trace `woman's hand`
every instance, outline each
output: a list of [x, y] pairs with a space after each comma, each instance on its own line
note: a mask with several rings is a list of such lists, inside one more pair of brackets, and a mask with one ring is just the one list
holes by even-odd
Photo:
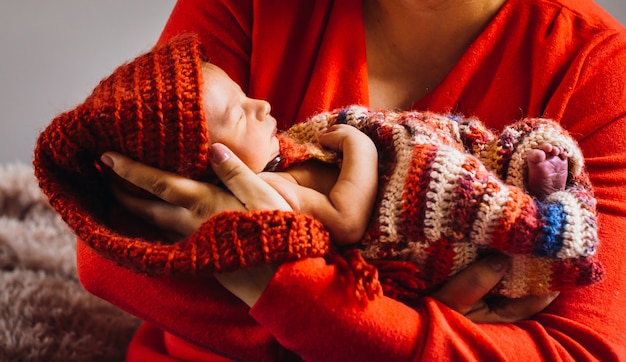
[[[273, 210], [277, 209], [291, 211], [289, 204], [271, 187], [254, 173], [225, 146], [221, 144], [212, 144], [211, 149], [211, 161], [214, 172], [232, 193], [232, 194], [216, 186], [187, 179], [171, 173], [156, 169], [134, 161], [115, 153], [105, 153], [101, 160], [122, 178], [155, 195], [165, 202], [153, 201], [134, 197], [117, 191], [117, 196], [120, 202], [132, 212], [145, 219], [161, 229], [174, 231], [186, 235], [193, 233], [200, 225], [214, 214], [228, 210], [256, 210], [264, 209]], [[216, 279], [227, 289], [251, 307], [260, 296], [276, 270], [277, 266], [271, 264], [255, 268], [246, 268], [233, 272], [215, 274]]]
[[235, 155], [223, 145], [214, 143], [211, 148], [211, 160], [215, 173], [229, 189], [231, 193], [215, 185], [192, 180], [139, 163], [117, 153], [107, 152], [101, 158], [102, 162], [108, 166], [118, 175], [129, 182], [155, 195], [163, 201], [157, 201], [133, 196], [118, 190], [113, 190], [120, 203], [133, 213], [159, 228], [186, 236], [198, 229], [200, 225], [212, 216], [223, 211], [232, 210], [276, 209], [291, 210], [288, 204], [274, 189], [269, 186], [237, 159], [230, 162], [226, 162]]
[[[115, 153], [104, 153], [102, 160], [124, 179], [154, 194], [166, 202], [153, 201], [137, 198], [118, 192], [120, 202], [131, 211], [165, 230], [171, 230], [186, 235], [193, 233], [202, 223], [216, 213], [227, 210], [278, 209], [291, 210], [290, 206], [278, 193], [244, 165], [231, 151], [221, 144], [213, 144], [211, 151], [211, 161], [215, 173], [230, 190], [232, 194], [216, 186], [191, 180], [141, 164]], [[511, 322], [529, 318], [547, 307], [559, 293], [544, 296], [533, 296], [491, 304], [484, 301], [485, 296], [502, 278], [508, 267], [508, 258], [502, 255], [494, 255], [477, 262], [452, 278], [431, 296], [475, 322]], [[277, 267], [269, 264], [259, 270], [247, 270], [217, 275], [218, 280], [228, 289], [249, 305], [254, 305]]]
[[487, 295], [503, 277], [509, 265], [509, 259], [506, 255], [497, 254], [485, 258], [474, 263], [467, 268], [450, 279], [438, 290], [430, 295], [476, 323], [513, 322], [529, 318], [545, 309], [558, 296], [558, 292], [543, 296], [531, 296], [515, 299], [499, 299], [493, 302], [484, 301]]

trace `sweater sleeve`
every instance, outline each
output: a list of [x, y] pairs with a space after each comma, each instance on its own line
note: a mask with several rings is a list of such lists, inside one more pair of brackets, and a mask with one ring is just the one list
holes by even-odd
[[[223, 290], [214, 280], [172, 280], [164, 278], [148, 278], [118, 267], [79, 242], [78, 259], [81, 282], [93, 293], [174, 334], [203, 347], [237, 359], [262, 360], [259, 355], [268, 345], [273, 346], [264, 356], [275, 356], [274, 336], [284, 345], [309, 360], [432, 360], [453, 359], [480, 360], [617, 360], [626, 355], [624, 340], [626, 333], [626, 271], [623, 261], [626, 256], [622, 238], [626, 225], [626, 142], [622, 135], [626, 129], [624, 55], [605, 53], [583, 71], [587, 76], [582, 79], [572, 76], [572, 81], [563, 85], [563, 92], [576, 91], [556, 98], [548, 106], [547, 116], [564, 119], [565, 127], [578, 137], [598, 200], [600, 237], [603, 241], [598, 254], [607, 272], [605, 280], [597, 285], [564, 293], [543, 313], [528, 321], [497, 324], [475, 324], [428, 297], [415, 310], [390, 298], [380, 297], [362, 307], [349, 302], [347, 283], [336, 269], [318, 258], [286, 264], [281, 267], [251, 312], [256, 321], [249, 318], [242, 304]], [[200, 32], [215, 28], [194, 11], [208, 7], [204, 0], [180, 0], [164, 32], [164, 39], [191, 26]], [[248, 72], [244, 61], [232, 55], [233, 64], [225, 64], [229, 74], [241, 84], [246, 84]], [[238, 17], [227, 14], [218, 20], [228, 22], [236, 29], [250, 29], [237, 23]], [[214, 41], [214, 54], [231, 52], [222, 42]], [[248, 1], [229, 1], [233, 8], [246, 8]], [[249, 51], [249, 39], [232, 49]], [[225, 38], [227, 34], [222, 28], [220, 35]], [[610, 49], [626, 46], [614, 44]], [[483, 98], [484, 92], [474, 92]]]
[[253, 8], [251, 0], [230, 1], [178, 0], [157, 43], [165, 43], [175, 36], [185, 33], [194, 33], [198, 35], [201, 42], [205, 47], [211, 62], [221, 68], [247, 92], [249, 79], [250, 63], [252, 48], [252, 15]]
[[[569, 360], [568, 355], [575, 356], [582, 360], [617, 360], [609, 344], [597, 333], [587, 330], [582, 330], [576, 322], [551, 314], [539, 314], [534, 320], [524, 321], [513, 324], [476, 324], [431, 298], [425, 298], [413, 309], [390, 298], [380, 297], [364, 305], [355, 302], [337, 270], [320, 259], [308, 259], [299, 262], [283, 265], [251, 311], [251, 315], [277, 338], [278, 342], [289, 350], [297, 351], [307, 361], [353, 360], [364, 361], [472, 360]], [[582, 333], [586, 336], [573, 342], [567, 333]]]
[[[618, 36], [598, 44], [591, 44], [581, 63], [574, 65], [547, 106], [545, 114], [558, 120], [578, 140], [598, 203], [599, 248], [598, 257], [605, 270], [604, 281], [595, 285], [564, 292], [542, 313], [529, 320], [514, 323], [474, 324], [428, 297], [414, 310], [383, 296], [362, 308], [346, 302], [344, 284], [337, 271], [312, 259], [283, 266], [252, 310], [252, 316], [268, 329], [284, 346], [298, 352], [307, 360], [376, 360], [391, 355], [396, 360], [438, 360], [442, 359], [475, 360], [589, 360], [618, 361], [626, 357], [626, 327], [625, 296], [620, 291], [626, 290], [626, 272], [623, 261], [626, 256], [622, 233], [626, 226], [626, 141], [623, 136], [626, 125], [626, 78], [623, 71], [626, 54], [626, 37]], [[288, 303], [297, 303], [298, 313], [289, 313]], [[296, 333], [306, 329], [306, 334]], [[320, 345], [330, 346], [321, 350]], [[300, 313], [306, 310], [316, 313]]]

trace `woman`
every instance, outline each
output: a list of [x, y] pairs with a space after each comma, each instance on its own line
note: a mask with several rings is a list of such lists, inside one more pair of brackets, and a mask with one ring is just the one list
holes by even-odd
[[[159, 41], [190, 30], [199, 34], [214, 64], [223, 68], [252, 97], [269, 100], [281, 129], [318, 111], [358, 103], [374, 107], [456, 112], [476, 116], [495, 130], [522, 117], [545, 116], [559, 121], [579, 141], [598, 200], [601, 247], [598, 254], [607, 274], [600, 285], [561, 294], [544, 312], [537, 314], [552, 298], [514, 300], [500, 306], [480, 301], [506, 270], [507, 258], [495, 257], [478, 263], [412, 308], [383, 296], [362, 307], [346, 301], [347, 285], [334, 268], [315, 258], [277, 267], [220, 276], [220, 282], [240, 298], [227, 293], [215, 280], [183, 280], [147, 278], [114, 265], [78, 243], [78, 264], [81, 281], [88, 290], [147, 321], [129, 348], [129, 358], [154, 357], [188, 359], [287, 360], [299, 356], [307, 360], [439, 360], [444, 359], [519, 360], [617, 360], [625, 357], [626, 298], [618, 292], [626, 287], [626, 277], [620, 265], [626, 253], [620, 233], [626, 226], [626, 168], [626, 143], [621, 138], [626, 122], [626, 32], [622, 26], [590, 1], [528, 0], [332, 1], [300, 2], [179, 0]], [[187, 234], [218, 210], [216, 200], [229, 197], [198, 183], [191, 189], [180, 186], [179, 179], [109, 153], [116, 173], [184, 208], [151, 204], [142, 213], [137, 200], [122, 198], [129, 207], [164, 228]], [[258, 183], [225, 148], [215, 144], [213, 155], [217, 174], [226, 175], [223, 181], [247, 208], [285, 208], [277, 195], [249, 188]], [[262, 202], [254, 199], [260, 194], [268, 195]]]

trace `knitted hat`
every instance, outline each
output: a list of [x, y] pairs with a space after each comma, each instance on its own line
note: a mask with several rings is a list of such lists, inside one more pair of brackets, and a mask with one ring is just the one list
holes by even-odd
[[190, 177], [199, 178], [207, 170], [208, 136], [201, 98], [201, 61], [207, 59], [197, 38], [193, 36], [183, 36], [138, 57], [132, 61], [117, 68], [111, 75], [100, 82], [83, 104], [68, 112], [59, 115], [40, 136], [37, 153], [45, 153], [52, 156], [57, 166], [78, 174], [89, 173], [94, 163], [104, 151], [115, 151], [150, 165]]
[[[98, 160], [104, 151], [115, 151], [152, 166], [198, 180], [212, 180], [212, 171], [208, 162], [209, 138], [202, 100], [201, 62], [208, 59], [197, 37], [193, 35], [182, 35], [121, 66], [98, 84], [83, 104], [56, 117], [38, 138], [34, 158], [35, 173], [42, 189], [56, 210], [83, 241], [103, 255], [135, 270], [151, 274], [208, 273], [276, 261], [281, 261], [325, 254], [328, 250], [328, 235], [321, 224], [305, 215], [278, 211], [236, 212], [224, 213], [213, 218], [187, 239], [173, 243], [129, 215], [116, 203]], [[289, 238], [292, 228], [298, 228], [298, 238]]]

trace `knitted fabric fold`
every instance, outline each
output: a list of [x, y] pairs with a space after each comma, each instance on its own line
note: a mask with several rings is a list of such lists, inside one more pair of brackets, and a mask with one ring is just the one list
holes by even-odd
[[[299, 142], [316, 144], [319, 136], [333, 123], [345, 123], [358, 128], [372, 138], [379, 151], [379, 189], [374, 213], [368, 231], [358, 247], [364, 257], [379, 268], [381, 279], [386, 278], [383, 270], [394, 270], [394, 278], [388, 278], [395, 286], [387, 289], [390, 294], [398, 294], [402, 284], [419, 286], [417, 291], [407, 294], [423, 293], [433, 289], [480, 257], [496, 250], [512, 255], [511, 268], [494, 292], [509, 297], [546, 293], [596, 283], [602, 278], [602, 269], [595, 257], [598, 242], [595, 203], [591, 186], [584, 171], [583, 158], [576, 144], [558, 124], [545, 119], [525, 119], [507, 127], [498, 138], [476, 119], [422, 112], [373, 112], [358, 105], [321, 114], [288, 130], [288, 135]], [[569, 159], [569, 176], [565, 190], [551, 194], [543, 200], [534, 199], [524, 191], [526, 156], [529, 150], [546, 142], [562, 148]], [[397, 263], [406, 261], [416, 265], [412, 273]], [[385, 266], [385, 261], [393, 262], [395, 266]], [[400, 276], [414, 281], [399, 281]], [[398, 268], [406, 271], [398, 274]]]
[[[214, 181], [215, 177], [208, 163], [209, 138], [202, 100], [201, 62], [207, 60], [204, 50], [195, 35], [183, 35], [157, 47], [116, 69], [112, 75], [102, 80], [85, 101], [74, 109], [57, 116], [39, 136], [34, 155], [34, 169], [40, 185], [53, 207], [82, 241], [104, 256], [133, 270], [151, 275], [180, 275], [209, 274], [272, 262], [280, 262], [328, 254], [330, 242], [323, 225], [309, 216], [293, 212], [272, 211], [228, 212], [212, 217], [190, 236], [177, 242], [170, 242], [162, 233], [134, 218], [118, 206], [110, 190], [110, 183], [120, 181], [112, 177], [99, 162], [100, 155], [106, 151], [116, 151], [142, 162], [195, 180]], [[281, 144], [295, 155], [304, 153], [305, 149], [282, 139]], [[146, 196], [146, 192], [121, 181], [119, 185], [140, 196]]]
[[[511, 297], [566, 289], [598, 282], [603, 272], [594, 256], [598, 245], [595, 201], [577, 145], [558, 125], [543, 119], [522, 120], [496, 137], [476, 119], [425, 112], [372, 112], [357, 106], [320, 114], [279, 136], [281, 155], [276, 171], [313, 158], [326, 162], [339, 162], [340, 155], [321, 149], [316, 139], [335, 121], [359, 128], [373, 139], [379, 151], [379, 193], [368, 231], [356, 248], [337, 254], [331, 247], [330, 237], [319, 221], [298, 212], [271, 211], [227, 212], [212, 217], [190, 236], [175, 242], [121, 210], [109, 188], [112, 181], [97, 160], [104, 151], [116, 151], [147, 164], [197, 180], [215, 181], [208, 163], [209, 135], [203, 110], [200, 66], [207, 56], [195, 36], [183, 35], [119, 67], [112, 75], [101, 82], [83, 104], [55, 118], [38, 139], [34, 157], [35, 173], [51, 204], [82, 241], [102, 255], [133, 270], [151, 275], [185, 275], [208, 274], [262, 264], [322, 256], [337, 264], [355, 284], [357, 292], [370, 298], [379, 292], [379, 275], [385, 294], [399, 298], [413, 298], [428, 292], [486, 253], [498, 250], [512, 255], [512, 267], [494, 292]], [[567, 188], [540, 201], [523, 192], [526, 152], [545, 141], [563, 148], [571, 161]], [[135, 187], [127, 190], [143, 195]]]
[[54, 161], [56, 166], [77, 174], [89, 174], [93, 168], [93, 164], [104, 151], [115, 151], [152, 166], [197, 179], [211, 179], [208, 161], [208, 134], [202, 99], [201, 63], [208, 59], [202, 46], [194, 35], [184, 35], [152, 50], [117, 68], [113, 73], [98, 84], [86, 100], [75, 108], [56, 117], [39, 136], [37, 153], [47, 153]]

